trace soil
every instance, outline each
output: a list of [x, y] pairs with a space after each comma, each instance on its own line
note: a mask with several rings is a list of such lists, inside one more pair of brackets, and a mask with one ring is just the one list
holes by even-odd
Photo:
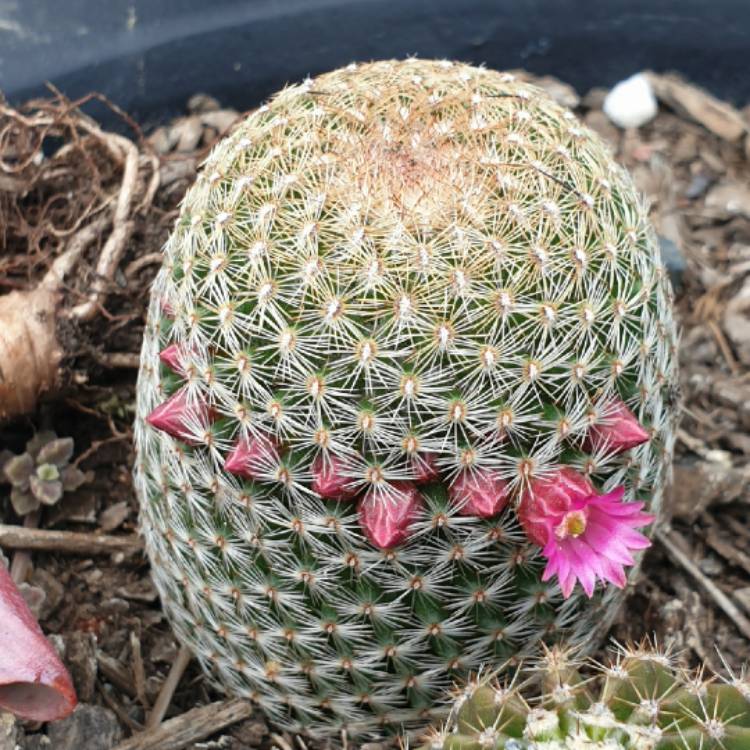
[[[605, 91], [595, 90], [581, 98], [559, 81], [547, 77], [539, 82], [610, 142], [619, 160], [628, 167], [648, 200], [674, 284], [682, 336], [681, 357], [682, 416], [667, 512], [670, 519], [647, 554], [638, 580], [610, 636], [621, 643], [649, 634], [662, 646], [674, 649], [686, 667], [703, 661], [721, 674], [750, 660], [750, 252], [750, 142], [747, 130], [749, 110], [719, 109], [711, 99], [679, 79], [661, 80], [656, 92], [665, 91], [657, 117], [637, 130], [619, 131], [601, 111]], [[74, 439], [80, 468], [93, 472], [93, 480], [42, 513], [41, 528], [121, 535], [137, 534], [137, 507], [131, 483], [133, 406], [137, 359], [149, 284], [158, 266], [158, 252], [174, 221], [180, 200], [211, 144], [241, 115], [204, 96], [196, 96], [184, 116], [144, 137], [135, 127], [130, 131], [144, 161], [157, 159], [161, 181], [151, 200], [134, 213], [131, 235], [94, 320], [62, 329], [67, 350], [63, 388], [29, 417], [0, 425], [0, 446], [19, 453], [35, 429], [48, 428]], [[63, 650], [82, 703], [91, 706], [62, 731], [31, 724], [17, 724], [15, 741], [20, 748], [105, 748], [143, 728], [179, 649], [163, 616], [143, 557], [120, 552], [94, 556], [35, 551], [26, 581], [45, 592], [39, 611], [43, 628]], [[0, 224], [6, 227], [0, 241], [0, 277], [5, 290], [25, 288], [38, 279], [64, 244], [4, 221], [16, 210], [26, 217], [26, 226], [43, 224], [41, 186], [12, 202], [0, 183]], [[243, 749], [275, 745], [285, 750], [305, 743], [268, 724], [258, 711], [245, 719], [185, 747]], [[194, 661], [188, 666], [168, 707], [167, 718], [222, 698], [207, 688]], [[81, 270], [65, 292], [75, 297], [78, 280], [91, 280], [100, 239], [81, 260]], [[118, 172], [99, 154], [99, 184], [105, 195]], [[7, 486], [0, 486], [0, 521], [19, 525], [8, 500]], [[77, 183], [66, 185], [68, 202]]]

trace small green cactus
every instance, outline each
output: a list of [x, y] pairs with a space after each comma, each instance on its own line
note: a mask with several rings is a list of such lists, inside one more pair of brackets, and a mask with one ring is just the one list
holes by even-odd
[[[727, 680], [704, 679], [703, 670], [693, 675], [677, 667], [670, 656], [644, 643], [637, 647], [618, 649], [609, 666], [594, 664], [595, 675], [584, 679], [572, 651], [557, 647], [550, 648], [535, 667], [519, 671], [513, 680], [502, 683], [491, 678], [476, 679], [457, 692], [449, 719], [442, 728], [428, 730], [424, 750], [750, 750], [750, 682], [744, 672]], [[517, 685], [524, 673], [528, 679]]]
[[53, 431], [42, 431], [35, 434], [27, 443], [25, 452], [17, 456], [5, 451], [0, 457], [0, 478], [6, 479], [11, 485], [10, 499], [14, 510], [21, 517], [38, 509], [42, 505], [53, 505], [59, 501], [65, 492], [75, 490], [87, 480], [87, 474], [70, 462], [74, 449], [74, 442], [72, 438], [58, 438]]
[[676, 345], [669, 284], [647, 214], [630, 179], [599, 138], [539, 90], [502, 73], [444, 61], [404, 60], [354, 65], [284, 89], [217, 145], [185, 199], [153, 289], [138, 381], [135, 479], [146, 546], [167, 616], [218, 686], [256, 699], [279, 724], [327, 734], [344, 728], [351, 736], [425, 724], [453, 678], [490, 661], [534, 654], [542, 642], [563, 637], [591, 644], [612, 617], [648, 537], [642, 531], [659, 513], [674, 438]]

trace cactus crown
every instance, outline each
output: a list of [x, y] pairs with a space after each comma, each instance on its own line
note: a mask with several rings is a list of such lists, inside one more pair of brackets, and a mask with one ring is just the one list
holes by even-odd
[[[594, 675], [584, 679], [579, 670], [582, 665], [572, 650], [553, 646], [534, 666], [517, 673], [515, 680], [502, 682], [487, 676], [480, 676], [455, 693], [450, 718], [442, 728], [428, 730], [424, 750], [743, 750], [750, 747], [750, 682], [744, 672], [727, 680], [705, 679], [703, 669], [693, 674], [677, 667], [672, 656], [644, 642], [638, 646], [618, 648], [608, 666], [593, 663]], [[519, 678], [523, 673], [527, 678], [522, 684]]]
[[[484, 659], [534, 651], [543, 637], [589, 637], [592, 623], [605, 624], [616, 596], [610, 591], [584, 611], [578, 593], [565, 602], [554, 582], [541, 582], [542, 562], [506, 505], [534, 479], [551, 475], [561, 464], [585, 473], [605, 493], [622, 486], [626, 501], [642, 500], [657, 511], [672, 441], [669, 390], [676, 377], [669, 289], [646, 214], [629, 179], [596, 136], [534, 88], [499, 73], [453, 63], [409, 60], [352, 66], [283, 90], [215, 148], [185, 200], [153, 290], [138, 388], [136, 483], [147, 545], [167, 613], [212, 675], [235, 692], [254, 695], [280, 721], [315, 726], [337, 721], [356, 734], [382, 724], [413, 724], [429, 713], [451, 672], [477, 668]], [[648, 429], [624, 453], [605, 441], [587, 446], [587, 429], [610, 418], [614, 401], [628, 406]], [[582, 514], [566, 522], [575, 537], [587, 522]]]
[[[654, 263], [651, 229], [630, 184], [602, 146], [567, 113], [510, 78], [462, 66], [382, 63], [329, 75], [285, 90], [218, 148], [187, 197], [176, 232], [167, 247], [166, 296], [176, 313], [169, 339], [186, 343], [193, 374], [188, 387], [236, 423], [233, 432], [267, 431], [285, 440], [298, 455], [323, 451], [353, 457], [352, 476], [362, 486], [415, 477], [412, 454], [434, 451], [450, 477], [466, 466], [499, 468], [514, 486], [558, 463], [564, 446], [578, 447], [590, 422], [614, 394], [639, 404], [656, 434], [665, 426], [660, 386], [670, 378], [673, 340], [661, 267]], [[288, 488], [302, 492], [309, 460], [289, 467]]]

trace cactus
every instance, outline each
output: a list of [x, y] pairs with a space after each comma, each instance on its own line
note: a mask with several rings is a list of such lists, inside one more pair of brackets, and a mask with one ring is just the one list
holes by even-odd
[[703, 670], [693, 674], [678, 668], [670, 654], [656, 650], [646, 642], [634, 647], [619, 647], [610, 665], [594, 664], [595, 676], [584, 680], [572, 649], [552, 647], [536, 666], [527, 670], [529, 679], [520, 687], [516, 679], [502, 683], [487, 677], [475, 679], [458, 691], [448, 720], [442, 728], [428, 730], [423, 750], [744, 750], [750, 747], [750, 682], [744, 672], [725, 680], [705, 679]]
[[[379, 726], [415, 727], [436, 713], [449, 681], [487, 661], [534, 654], [544, 640], [594, 641], [616, 610], [626, 573], [648, 541], [640, 531], [658, 513], [672, 449], [676, 366], [670, 291], [651, 226], [631, 182], [597, 137], [536, 89], [507, 75], [447, 62], [408, 60], [349, 67], [283, 90], [215, 147], [185, 199], [152, 292], [138, 384], [135, 478], [146, 545], [165, 610], [181, 640], [193, 650], [216, 686], [256, 699], [279, 724], [321, 732], [375, 733]], [[569, 492], [547, 504], [534, 498], [565, 472], [576, 475]]]

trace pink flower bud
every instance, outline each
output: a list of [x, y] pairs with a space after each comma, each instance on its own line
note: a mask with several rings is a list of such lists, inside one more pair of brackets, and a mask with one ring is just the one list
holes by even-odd
[[414, 481], [418, 484], [424, 484], [433, 481], [439, 477], [439, 470], [437, 464], [437, 459], [436, 454], [429, 452], [415, 454], [411, 458], [411, 464], [414, 475]]
[[77, 702], [74, 688], [70, 677], [54, 649], [44, 636], [40, 628], [10, 576], [4, 564], [0, 561], [0, 645], [0, 708], [11, 712], [22, 718], [37, 721], [51, 721], [63, 718], [72, 712]]
[[621, 588], [627, 583], [624, 567], [635, 563], [631, 551], [650, 547], [650, 540], [635, 529], [655, 521], [654, 516], [642, 512], [643, 502], [622, 502], [625, 488], [619, 487], [606, 494], [598, 494], [589, 479], [568, 467], [562, 467], [549, 476], [533, 479], [522, 495], [518, 513], [519, 519], [529, 539], [540, 547], [548, 562], [542, 577], [545, 581], [557, 575], [564, 598], [569, 597], [577, 581], [581, 582], [586, 594], [592, 597], [597, 579], [609, 582]]
[[260, 434], [239, 438], [225, 460], [224, 469], [230, 473], [249, 479], [259, 479], [266, 478], [277, 469], [279, 461], [279, 447], [277, 441], [271, 436]]
[[174, 321], [175, 315], [174, 309], [172, 305], [167, 299], [163, 298], [160, 303], [162, 314], [167, 318]]
[[334, 455], [323, 456], [322, 454], [317, 456], [313, 463], [312, 470], [312, 490], [323, 498], [335, 500], [349, 500], [356, 496], [358, 489], [353, 485], [351, 475], [347, 475], [347, 463]]
[[205, 432], [211, 420], [211, 415], [208, 406], [204, 401], [189, 398], [187, 387], [183, 387], [164, 402], [158, 406], [146, 417], [146, 422], [156, 429], [165, 432], [175, 438], [190, 445], [198, 445], [201, 441], [201, 434]]
[[183, 365], [184, 353], [183, 347], [177, 344], [171, 344], [160, 352], [159, 357], [160, 361], [177, 374], [183, 376], [185, 375], [185, 370]]
[[360, 502], [359, 509], [360, 524], [367, 537], [374, 546], [383, 549], [393, 548], [407, 539], [411, 527], [418, 517], [422, 508], [422, 498], [415, 485], [410, 482], [395, 481], [384, 487], [377, 490], [371, 489]]
[[611, 452], [620, 453], [648, 441], [651, 437], [621, 399], [616, 399], [610, 405], [601, 421], [593, 424], [590, 428], [583, 446], [588, 450], [604, 447]]
[[449, 488], [449, 499], [461, 515], [488, 518], [497, 514], [507, 505], [509, 498], [507, 484], [495, 471], [476, 469], [466, 469], [459, 474]]

